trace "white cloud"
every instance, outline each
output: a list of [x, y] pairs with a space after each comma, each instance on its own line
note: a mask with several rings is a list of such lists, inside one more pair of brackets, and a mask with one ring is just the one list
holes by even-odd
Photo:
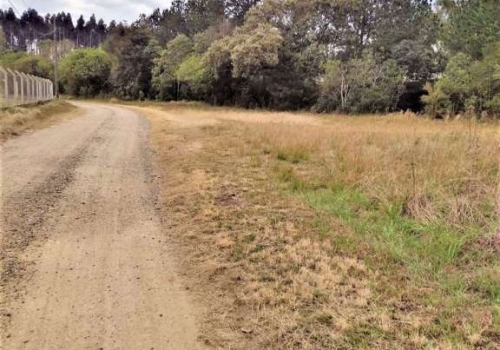
[[[156, 7], [165, 8], [170, 6], [171, 0], [76, 0], [43, 0], [39, 2], [32, 0], [11, 0], [18, 11], [22, 13], [29, 7], [35, 8], [43, 17], [47, 13], [67, 12], [71, 13], [74, 23], [80, 15], [84, 15], [86, 20], [94, 13], [97, 19], [102, 18], [108, 23], [113, 19], [118, 22], [123, 21], [130, 23], [136, 20], [141, 13], [150, 14]], [[8, 0], [0, 0], [0, 8], [6, 10], [11, 6]]]

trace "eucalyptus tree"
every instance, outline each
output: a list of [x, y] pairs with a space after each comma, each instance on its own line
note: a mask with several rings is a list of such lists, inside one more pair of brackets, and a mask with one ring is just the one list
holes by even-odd
[[492, 43], [500, 41], [500, 1], [494, 0], [442, 0], [440, 3], [444, 17], [444, 26], [442, 32], [442, 40], [451, 55], [461, 52], [465, 53], [475, 59], [481, 59], [484, 47]]

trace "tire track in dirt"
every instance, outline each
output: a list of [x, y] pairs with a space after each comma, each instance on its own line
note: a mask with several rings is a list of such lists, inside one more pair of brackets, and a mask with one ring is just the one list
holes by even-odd
[[149, 130], [147, 122], [135, 113], [120, 108], [86, 104], [77, 104], [87, 111], [86, 116], [10, 142], [2, 153], [3, 222], [2, 261], [2, 349], [107, 349], [133, 350], [138, 349], [202, 349], [197, 341], [196, 310], [191, 304], [168, 253], [157, 212], [149, 143]]
[[[33, 188], [27, 187], [12, 194], [4, 195], [2, 199], [2, 209], [1, 218], [3, 235], [2, 240], [2, 249], [0, 253], [0, 258], [2, 262], [2, 277], [0, 283], [5, 295], [4, 300], [20, 298], [23, 292], [23, 279], [29, 279], [33, 272], [33, 264], [29, 264], [20, 257], [26, 248], [36, 242], [40, 244], [49, 237], [42, 236], [37, 233], [57, 206], [57, 202], [62, 198], [65, 189], [74, 180], [75, 170], [84, 158], [89, 146], [102, 138], [99, 133], [110, 119], [105, 119], [88, 137], [83, 140], [83, 144], [79, 145], [69, 156], [61, 161], [58, 167], [42, 182]], [[0, 303], [0, 311], [3, 316], [3, 328], [10, 320], [10, 313], [2, 308], [6, 306]], [[18, 215], [23, 212], [27, 215]]]

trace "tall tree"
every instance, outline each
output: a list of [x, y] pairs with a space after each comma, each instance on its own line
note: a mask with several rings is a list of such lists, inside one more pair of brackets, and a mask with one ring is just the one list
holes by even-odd
[[449, 0], [441, 3], [444, 9], [445, 17], [442, 39], [447, 49], [453, 54], [460, 52], [466, 53], [476, 60], [482, 57], [484, 47], [494, 42], [500, 41], [500, 1], [494, 0]]
[[92, 47], [96, 47], [96, 33], [97, 23], [96, 18], [94, 14], [93, 13], [85, 25], [85, 33], [87, 37], [87, 45], [85, 46]]
[[112, 55], [112, 60], [114, 61], [110, 79], [111, 81], [113, 92], [118, 96], [125, 99], [135, 99], [145, 97], [151, 97], [151, 73], [153, 65], [153, 61], [157, 56], [158, 52], [157, 44], [152, 38], [151, 34], [147, 28], [137, 27], [126, 27], [122, 25], [118, 25], [116, 30], [111, 33], [106, 40], [103, 46], [106, 51]]
[[96, 37], [96, 45], [97, 47], [101, 45], [105, 38], [107, 33], [107, 27], [103, 19], [100, 19], [97, 24], [96, 27], [95, 31]]
[[185, 0], [173, 0], [171, 7], [160, 12], [160, 9], [155, 10], [149, 18], [153, 32], [161, 45], [165, 45], [169, 41], [173, 39], [180, 34], [188, 34], [187, 21], [185, 15]]
[[224, 0], [187, 0], [185, 10], [185, 15], [188, 31], [192, 35], [201, 32], [207, 29], [207, 28], [220, 22], [224, 19]]
[[180, 34], [176, 38], [169, 42], [166, 48], [160, 52], [159, 58], [155, 59], [152, 71], [152, 84], [155, 91], [156, 97], [162, 100], [169, 99], [178, 99], [179, 95], [179, 89], [177, 71], [182, 62], [193, 53], [194, 47], [193, 41], [184, 34]]
[[246, 13], [254, 6], [261, 2], [263, 0], [225, 0], [225, 11], [227, 16], [238, 24], [242, 24], [244, 20]]
[[76, 44], [77, 48], [86, 46], [85, 33], [85, 21], [83, 15], [82, 15], [78, 18], [76, 26]]
[[2, 27], [0, 27], [0, 56], [7, 48], [7, 43], [6, 39], [5, 34]]

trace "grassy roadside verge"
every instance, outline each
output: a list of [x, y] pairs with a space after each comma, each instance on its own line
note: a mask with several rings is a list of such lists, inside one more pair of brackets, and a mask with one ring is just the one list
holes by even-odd
[[276, 124], [263, 121], [259, 123], [245, 123], [242, 111], [208, 110], [178, 106], [147, 113], [152, 122], [153, 141], [159, 162], [162, 207], [170, 238], [177, 249], [190, 284], [208, 308], [203, 339], [217, 349], [495, 349], [500, 339], [499, 261], [500, 249], [495, 202], [497, 198], [499, 145], [496, 125], [433, 122], [406, 116], [354, 119], [334, 117], [327, 121], [316, 119], [309, 125]]
[[0, 112], [0, 143], [12, 138], [30, 130], [34, 130], [44, 128], [69, 117], [68, 113], [73, 111], [77, 108], [63, 100], [55, 100], [45, 104], [36, 106], [22, 107], [14, 107], [1, 111]]
[[[334, 233], [328, 223], [322, 222], [322, 236], [330, 242], [335, 253], [353, 255], [363, 260], [369, 270], [381, 273], [371, 284], [385, 307], [392, 307], [388, 300], [402, 300], [408, 322], [422, 322], [411, 337], [416, 348], [498, 348], [500, 326], [500, 236], [498, 216], [498, 126], [471, 123], [440, 124], [401, 116], [392, 120], [381, 121], [365, 120], [345, 121], [329, 130], [288, 130], [269, 128], [251, 131], [254, 145], [273, 157], [273, 171], [285, 191], [300, 198], [317, 212], [333, 217], [349, 229]], [[394, 339], [412, 332], [404, 327], [399, 327]], [[364, 334], [365, 342], [374, 334]]]

